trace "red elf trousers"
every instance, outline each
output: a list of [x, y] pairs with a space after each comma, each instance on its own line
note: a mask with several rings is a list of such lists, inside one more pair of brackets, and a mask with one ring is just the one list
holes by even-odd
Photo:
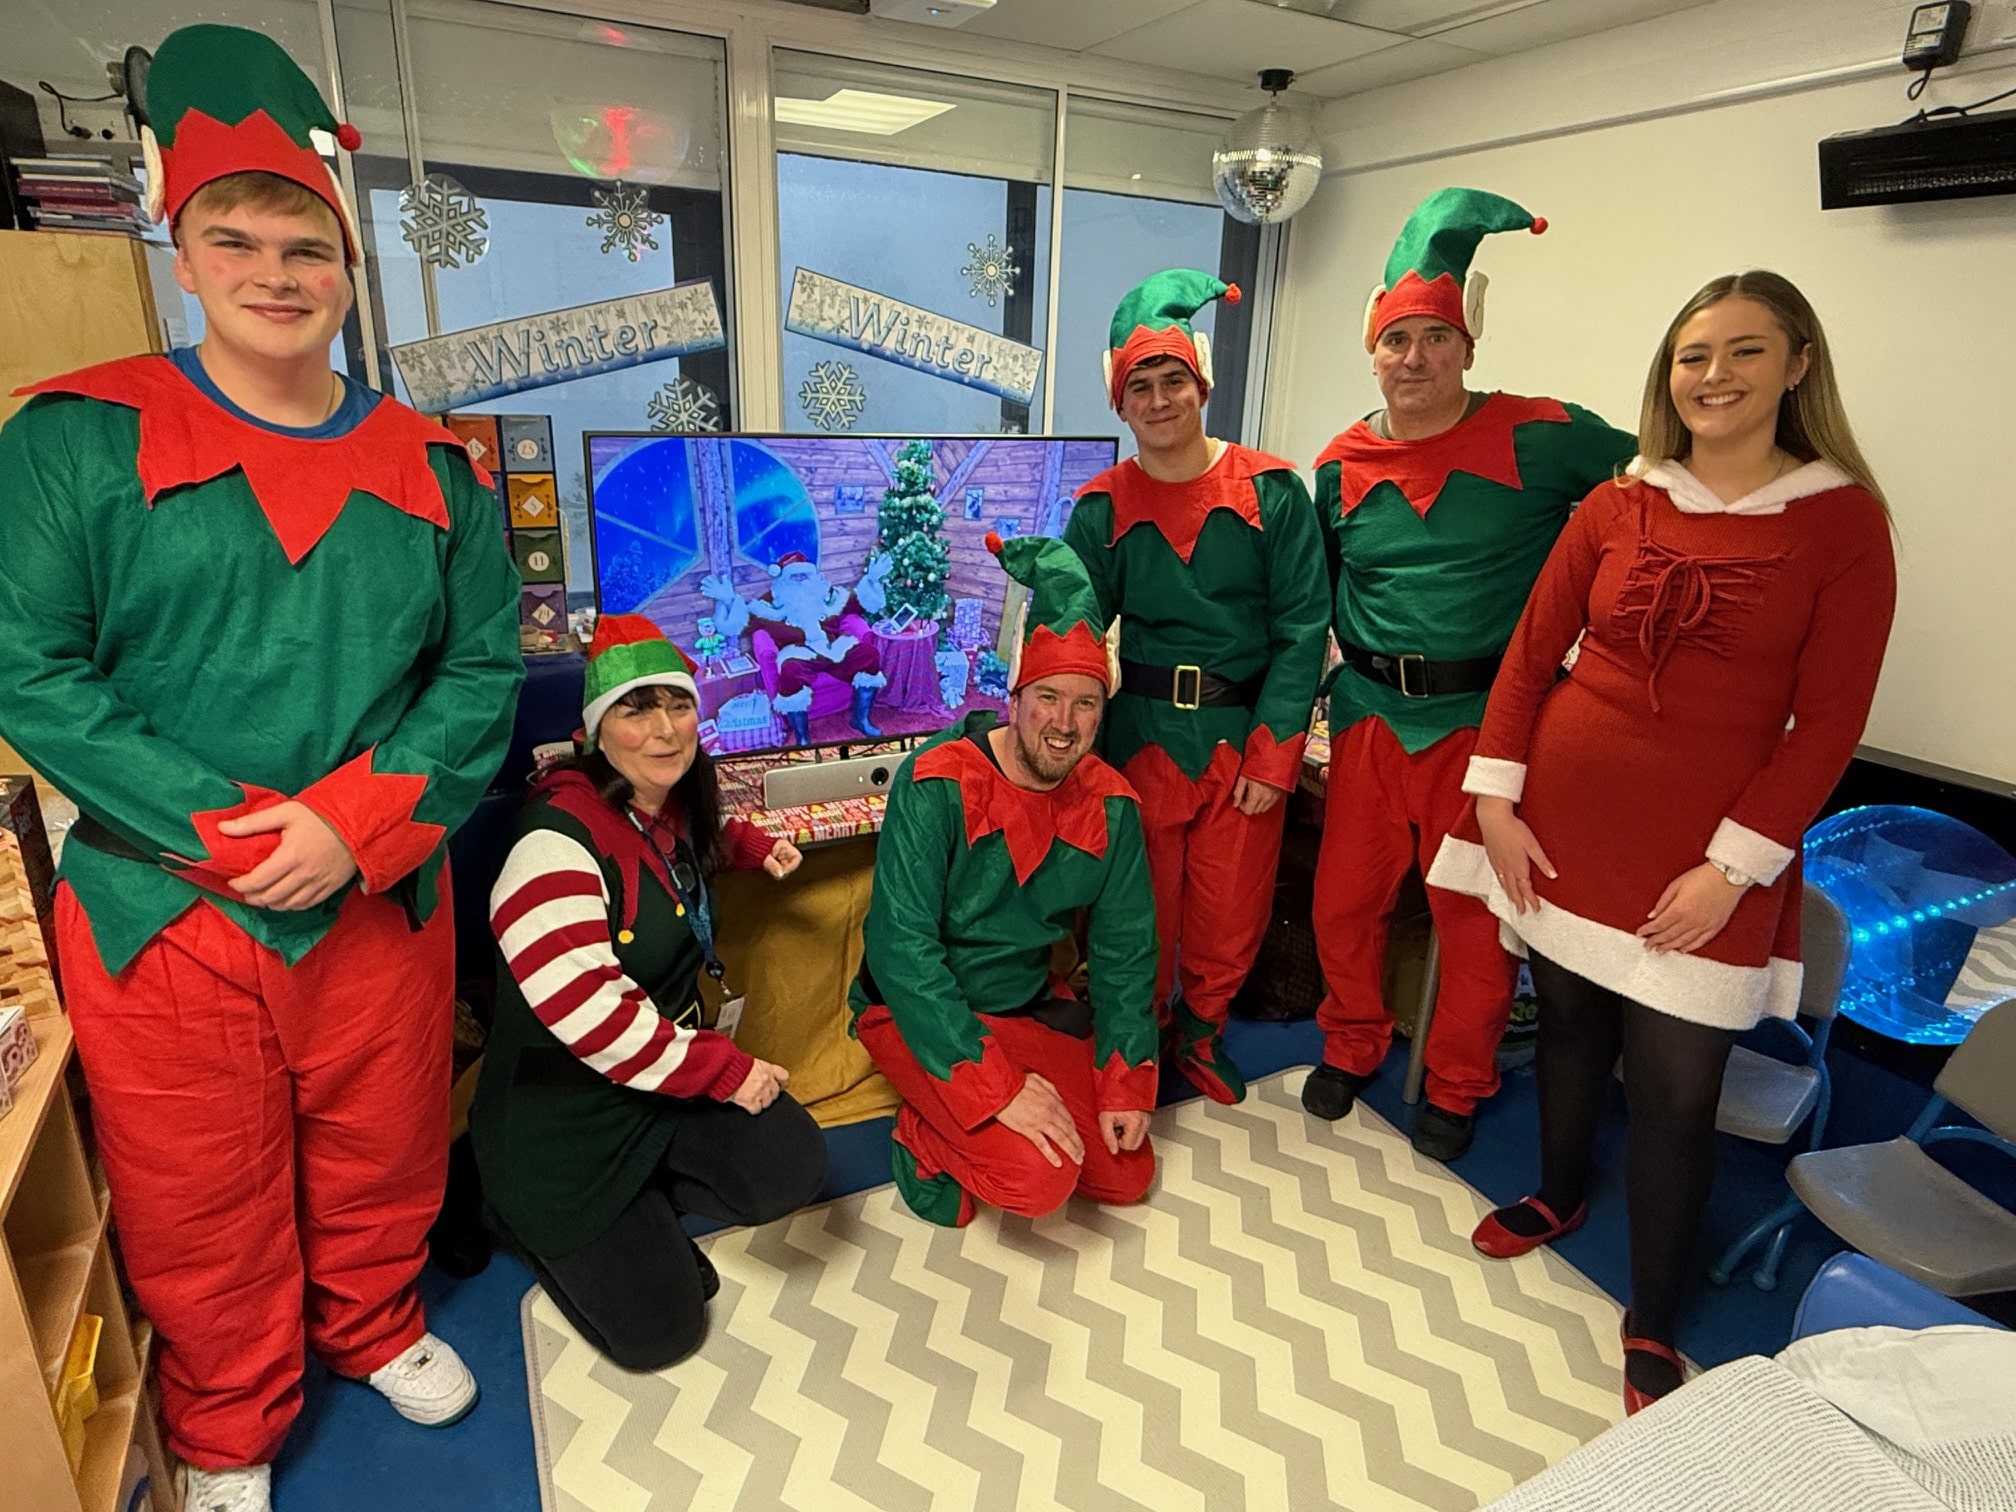
[[886, 1006], [866, 1009], [857, 1022], [856, 1033], [879, 1068], [903, 1098], [894, 1136], [911, 1152], [923, 1179], [946, 1173], [976, 1199], [1022, 1216], [1039, 1217], [1057, 1209], [1075, 1192], [1102, 1203], [1132, 1203], [1143, 1197], [1154, 1180], [1155, 1158], [1148, 1139], [1133, 1151], [1109, 1152], [1099, 1132], [1093, 1043], [1049, 1028], [1026, 1016], [977, 1015], [1016, 1068], [1048, 1079], [1067, 1106], [1086, 1155], [1081, 1167], [1062, 1152], [1062, 1166], [1052, 1167], [1032, 1142], [992, 1117], [969, 1131], [943, 1100], [942, 1083], [914, 1058]]
[[[1325, 1036], [1324, 1062], [1356, 1075], [1372, 1074], [1389, 1050], [1393, 1024], [1381, 993], [1390, 915], [1410, 864], [1417, 861], [1424, 874], [1469, 801], [1461, 786], [1478, 732], [1462, 728], [1410, 757], [1385, 721], [1370, 716], [1351, 726], [1333, 746], [1313, 909], [1319, 959], [1328, 989], [1316, 1016]], [[1480, 899], [1431, 886], [1426, 891], [1440, 950], [1440, 983], [1426, 1053], [1426, 1098], [1446, 1111], [1467, 1114], [1499, 1087], [1495, 1055], [1510, 1013], [1517, 961], [1500, 945], [1498, 923]]]
[[1182, 1001], [1198, 1019], [1221, 1027], [1252, 966], [1268, 926], [1288, 804], [1286, 793], [1265, 813], [1250, 818], [1233, 808], [1233, 793], [1240, 774], [1241, 755], [1231, 744], [1218, 745], [1206, 770], [1193, 782], [1158, 745], [1146, 746], [1127, 762], [1123, 774], [1139, 797], [1145, 847], [1155, 898], [1159, 953], [1155, 998], [1159, 1016], [1167, 1026], [1172, 985], [1180, 978]]
[[200, 1468], [271, 1462], [300, 1407], [305, 1342], [339, 1375], [363, 1378], [415, 1343], [426, 1329], [415, 1285], [446, 1179], [453, 1000], [453, 925], [445, 869], [440, 900], [418, 934], [394, 901], [352, 892], [329, 933], [292, 968], [206, 903], [193, 906], [148, 943], [116, 978], [105, 972], [86, 916], [68, 887], [58, 889], [57, 920], [68, 1004], [127, 1271], [141, 1308], [157, 1328], [162, 1409], [170, 1449]]

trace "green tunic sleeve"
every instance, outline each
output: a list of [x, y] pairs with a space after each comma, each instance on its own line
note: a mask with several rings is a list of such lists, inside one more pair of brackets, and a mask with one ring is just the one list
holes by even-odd
[[1280, 470], [1261, 473], [1254, 479], [1262, 520], [1261, 538], [1267, 561], [1268, 632], [1272, 650], [1242, 761], [1242, 774], [1278, 788], [1293, 788], [1324, 657], [1330, 618], [1330, 600], [1323, 561], [1322, 537], [1310, 496], [1296, 472]]
[[1088, 912], [1087, 935], [1089, 994], [1094, 1016], [1094, 1063], [1098, 1073], [1099, 1108], [1120, 1110], [1153, 1109], [1157, 1090], [1154, 1062], [1159, 1042], [1153, 999], [1157, 951], [1152, 888], [1137, 804], [1118, 796], [1105, 800], [1108, 842], [1105, 883]]
[[72, 396], [37, 396], [0, 430], [0, 647], [0, 733], [79, 806], [128, 844], [148, 853], [201, 858], [205, 852], [189, 817], [195, 812], [228, 808], [245, 798], [238, 784], [157, 732], [144, 714], [122, 698], [92, 660], [98, 627], [94, 604], [105, 585], [93, 582], [96, 559], [79, 507], [80, 490], [125, 488], [138, 493], [132, 478], [139, 417], [133, 413]]
[[965, 843], [958, 783], [947, 779], [913, 780], [914, 752], [893, 781], [877, 846], [873, 899], [864, 927], [864, 961], [906, 1047], [931, 1075], [945, 1081], [945, 1103], [969, 1130], [994, 1116], [1019, 1091], [1023, 1080], [966, 999], [953, 972], [944, 936], [947, 892], [954, 859]]

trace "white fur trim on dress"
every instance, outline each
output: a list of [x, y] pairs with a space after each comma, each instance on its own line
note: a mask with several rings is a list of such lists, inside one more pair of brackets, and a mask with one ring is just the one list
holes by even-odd
[[1794, 857], [1795, 852], [1764, 835], [1725, 817], [1720, 822], [1706, 850], [1707, 858], [1744, 873], [1767, 885], [1774, 883]]
[[1500, 797], [1516, 803], [1523, 797], [1523, 787], [1527, 772], [1526, 764], [1508, 760], [1472, 755], [1462, 785], [1462, 791], [1473, 795]]
[[1773, 957], [1762, 967], [1733, 966], [1693, 954], [1652, 952], [1636, 934], [1587, 919], [1543, 901], [1536, 910], [1517, 914], [1493, 874], [1483, 846], [1451, 836], [1445, 839], [1429, 871], [1428, 884], [1481, 898], [1499, 920], [1501, 941], [1507, 950], [1522, 957], [1533, 951], [1595, 983], [1670, 1016], [1716, 1028], [1747, 1030], [1765, 1016], [1790, 1019], [1796, 1016], [1802, 975], [1801, 963]]
[[1851, 485], [1854, 481], [1839, 469], [1824, 461], [1812, 461], [1734, 502], [1725, 502], [1677, 461], [1648, 462], [1638, 455], [1627, 465], [1627, 473], [1665, 491], [1677, 509], [1688, 514], [1774, 515], [1783, 513], [1788, 502]]

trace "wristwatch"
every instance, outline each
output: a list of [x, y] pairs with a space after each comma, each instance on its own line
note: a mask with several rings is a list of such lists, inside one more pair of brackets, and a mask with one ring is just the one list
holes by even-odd
[[1740, 888], [1746, 888], [1757, 884], [1757, 879], [1735, 867], [1710, 857], [1709, 862], [1724, 878], [1730, 885]]

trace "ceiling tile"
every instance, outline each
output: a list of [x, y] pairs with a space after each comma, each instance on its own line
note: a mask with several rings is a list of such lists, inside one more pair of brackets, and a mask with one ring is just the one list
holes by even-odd
[[1194, 6], [1194, 0], [1086, 0], [999, 0], [991, 10], [959, 27], [962, 34], [981, 35], [1081, 52], [1095, 45]]
[[[1504, 9], [1522, 0], [1250, 0], [1254, 3], [1290, 8], [1336, 20], [1394, 32], [1417, 33], [1427, 29], [1476, 19]], [[1523, 0], [1528, 5], [1540, 0]]]
[[1316, 69], [1392, 46], [1399, 40], [1391, 34], [1284, 9], [1254, 5], [1248, 0], [1202, 0], [1192, 7], [1091, 48], [1095, 53], [1151, 65], [1228, 78], [1251, 78], [1264, 68]]
[[1504, 55], [1595, 33], [1631, 23], [1695, 8], [1708, 0], [1545, 0], [1539, 4], [1433, 33], [1433, 39], [1483, 52]]
[[1443, 73], [1485, 60], [1489, 56], [1433, 40], [1413, 40], [1355, 59], [1297, 75], [1294, 91], [1333, 100], [1373, 89]]

